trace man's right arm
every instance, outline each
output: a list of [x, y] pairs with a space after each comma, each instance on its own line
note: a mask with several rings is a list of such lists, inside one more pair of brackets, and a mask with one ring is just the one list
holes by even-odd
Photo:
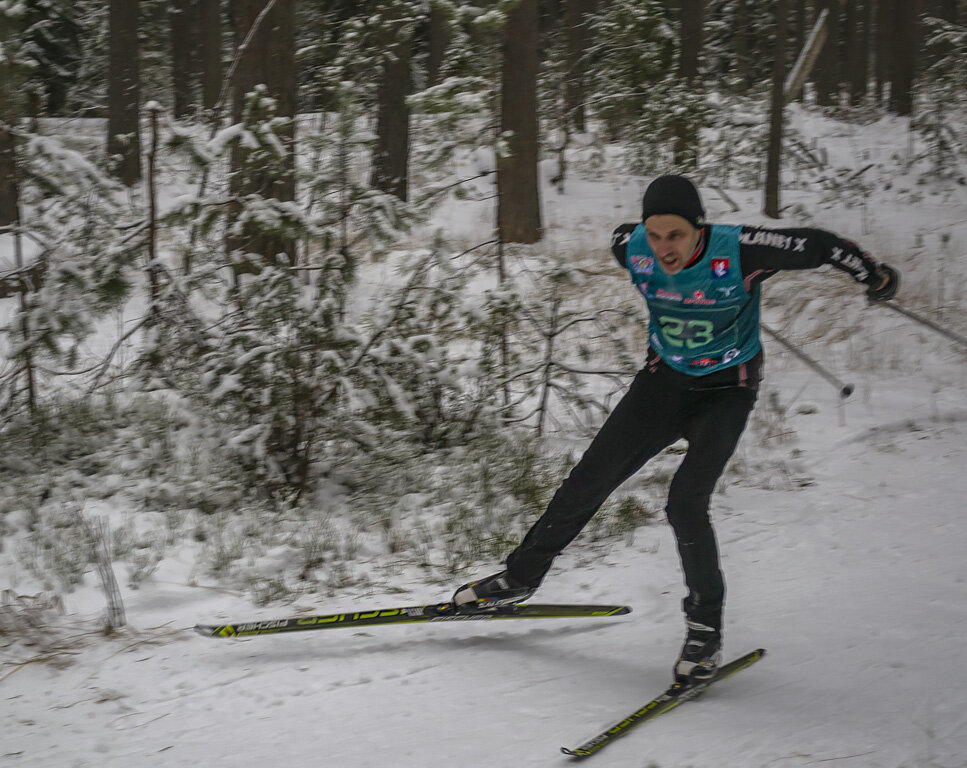
[[637, 223], [625, 223], [616, 228], [612, 234], [611, 243], [611, 250], [614, 257], [622, 269], [627, 269], [626, 252], [626, 247], [631, 234], [637, 226]]

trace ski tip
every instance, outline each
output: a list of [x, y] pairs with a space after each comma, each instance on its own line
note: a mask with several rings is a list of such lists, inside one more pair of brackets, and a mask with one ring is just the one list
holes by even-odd
[[588, 753], [584, 753], [570, 749], [566, 747], [561, 747], [561, 752], [566, 755], [573, 758], [580, 759], [586, 757]]

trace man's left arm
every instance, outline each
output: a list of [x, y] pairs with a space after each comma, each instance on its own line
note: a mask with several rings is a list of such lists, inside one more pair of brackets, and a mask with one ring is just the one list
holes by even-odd
[[893, 297], [899, 286], [899, 274], [895, 269], [877, 261], [856, 244], [825, 230], [812, 228], [769, 229], [745, 226], [740, 233], [740, 253], [743, 275], [758, 282], [780, 270], [812, 269], [827, 264], [847, 273], [855, 280], [868, 286], [867, 295], [873, 301], [884, 301]]

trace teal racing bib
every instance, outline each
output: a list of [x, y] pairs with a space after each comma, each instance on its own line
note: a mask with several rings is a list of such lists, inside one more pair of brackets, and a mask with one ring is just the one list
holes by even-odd
[[700, 376], [748, 361], [762, 349], [759, 334], [760, 313], [759, 286], [747, 292], [742, 275], [739, 252], [740, 226], [711, 225], [708, 229], [709, 243], [701, 260], [674, 275], [666, 275], [648, 244], [644, 226], [639, 224], [631, 234], [626, 247], [626, 265], [636, 287], [646, 300], [649, 311], [649, 341], [669, 367], [687, 374]]

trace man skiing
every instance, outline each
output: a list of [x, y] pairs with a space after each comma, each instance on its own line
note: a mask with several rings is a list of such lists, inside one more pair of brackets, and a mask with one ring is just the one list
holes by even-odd
[[873, 259], [856, 245], [824, 230], [808, 228], [769, 230], [756, 227], [706, 224], [699, 192], [687, 178], [672, 174], [654, 179], [643, 196], [642, 223], [619, 225], [612, 238], [612, 253], [645, 298], [650, 314], [647, 361], [569, 476], [562, 482], [546, 510], [506, 560], [506, 570], [460, 587], [452, 598], [459, 610], [485, 609], [524, 601], [536, 591], [556, 556], [576, 537], [609, 495], [647, 461], [682, 437], [689, 447], [671, 483], [665, 512], [675, 534], [687, 591], [683, 604], [687, 635], [673, 672], [677, 683], [711, 680], [721, 661], [724, 584], [715, 536], [708, 515], [711, 494], [738, 442], [756, 398], [764, 360], [759, 335], [761, 282], [781, 270], [815, 268], [829, 263], [866, 285], [871, 302], [892, 299], [899, 285], [898, 271]]

